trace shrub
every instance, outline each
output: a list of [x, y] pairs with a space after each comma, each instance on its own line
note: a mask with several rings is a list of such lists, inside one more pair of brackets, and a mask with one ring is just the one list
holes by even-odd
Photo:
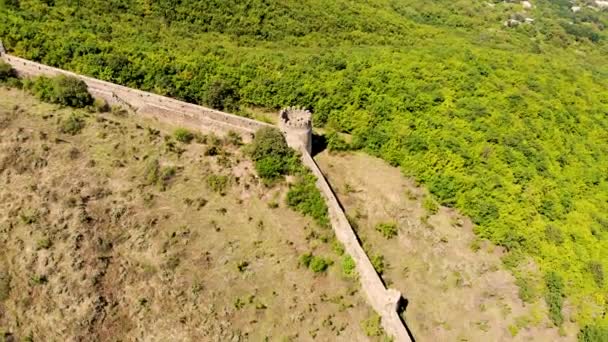
[[287, 194], [287, 205], [293, 209], [305, 215], [309, 215], [320, 225], [325, 227], [329, 225], [328, 209], [320, 193], [315, 185], [316, 179], [313, 174], [309, 174], [299, 177], [296, 183], [291, 185]]
[[356, 273], [356, 266], [354, 261], [350, 255], [344, 255], [341, 262], [342, 270], [343, 275], [349, 278], [355, 277]]
[[327, 270], [327, 268], [331, 265], [331, 261], [322, 257], [317, 256], [313, 256], [313, 257], [310, 263], [310, 268], [313, 272], [317, 273], [321, 273]]
[[561, 229], [553, 225], [548, 225], [545, 229], [545, 236], [548, 241], [553, 243], [557, 245], [561, 245], [564, 241], [564, 237]]
[[36, 96], [43, 101], [72, 107], [81, 108], [93, 104], [94, 101], [88, 90], [86, 83], [78, 78], [61, 75], [53, 78], [39, 77], [28, 83], [28, 87], [34, 94]]
[[272, 181], [292, 171], [294, 152], [287, 144], [283, 135], [278, 129], [265, 127], [257, 131], [250, 149], [250, 155], [255, 164], [256, 170], [261, 178]]
[[361, 325], [363, 330], [368, 337], [378, 337], [383, 335], [384, 331], [381, 325], [381, 317], [377, 314], [373, 314], [371, 317], [361, 322]]
[[331, 131], [325, 135], [325, 137], [327, 141], [327, 146], [328, 150], [333, 152], [346, 151], [350, 149], [351, 148], [349, 144], [336, 132], [335, 131]]
[[555, 272], [551, 271], [545, 276], [545, 280], [547, 291], [545, 297], [546, 302], [549, 308], [549, 316], [553, 322], [556, 326], [560, 326], [563, 322], [562, 307], [563, 303], [564, 291], [563, 293], [564, 286], [561, 277]]
[[61, 122], [60, 131], [65, 134], [75, 135], [81, 132], [81, 131], [85, 126], [84, 120], [76, 114], [71, 114], [69, 117]]
[[392, 222], [387, 222], [389, 223], [380, 223], [375, 226], [375, 230], [381, 233], [385, 238], [390, 239], [398, 235], [398, 231], [396, 223]]
[[243, 143], [241, 135], [234, 131], [229, 131], [224, 139], [227, 144], [235, 146], [241, 146]]
[[327, 270], [327, 269], [332, 263], [332, 261], [319, 256], [315, 256], [310, 252], [301, 255], [299, 260], [300, 264], [310, 269], [316, 273], [321, 273]]
[[587, 325], [581, 330], [578, 335], [578, 342], [604, 342], [608, 341], [608, 327], [602, 326], [591, 326]]
[[424, 199], [423, 203], [423, 207], [427, 210], [427, 212], [431, 214], [435, 214], [437, 213], [439, 208], [437, 203], [435, 201], [431, 196], [426, 196]]
[[4, 82], [10, 79], [10, 78], [14, 78], [17, 76], [16, 73], [10, 64], [5, 63], [5, 62], [0, 60], [0, 82]]
[[604, 286], [604, 271], [603, 266], [600, 262], [596, 261], [593, 261], [589, 263], [589, 271], [590, 271], [597, 286], [601, 288]]
[[36, 243], [36, 248], [37, 250], [46, 249], [50, 248], [52, 244], [50, 240], [47, 238], [42, 238], [44, 239], [39, 239]]
[[194, 138], [194, 134], [188, 130], [184, 128], [177, 128], [173, 133], [174, 138], [178, 141], [184, 143], [190, 143]]
[[152, 159], [148, 161], [144, 170], [144, 178], [145, 184], [150, 185], [156, 184], [158, 181], [160, 177], [160, 165], [158, 159]]
[[225, 175], [210, 175], [207, 179], [207, 184], [210, 189], [215, 192], [218, 193], [222, 196], [226, 194], [226, 190], [229, 184], [229, 177]]
[[308, 268], [309, 267], [313, 257], [312, 253], [308, 252], [300, 256], [300, 260], [299, 260], [301, 264]]
[[380, 255], [375, 255], [371, 257], [371, 260], [370, 260], [374, 268], [379, 275], [381, 275], [384, 273], [385, 267], [384, 256]]
[[519, 277], [516, 280], [516, 285], [518, 286], [518, 290], [519, 298], [523, 301], [528, 303], [532, 303], [536, 299], [537, 293], [536, 295], [536, 290], [532, 282], [529, 278]]

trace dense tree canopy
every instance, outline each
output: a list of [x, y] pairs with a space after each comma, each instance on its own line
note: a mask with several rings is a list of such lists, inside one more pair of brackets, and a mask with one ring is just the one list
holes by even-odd
[[[242, 113], [250, 107], [276, 108], [298, 104], [313, 109], [315, 124], [353, 135], [352, 146], [379, 156], [425, 184], [441, 203], [456, 207], [473, 218], [479, 235], [505, 247], [510, 253], [505, 261], [519, 280], [543, 291], [555, 323], [560, 323], [562, 293], [573, 305], [574, 318], [582, 325], [607, 325], [608, 289], [603, 275], [608, 267], [608, 54], [607, 13], [584, 6], [576, 14], [567, 0], [538, 0], [527, 10], [517, 3], [501, 2], [385, 0], [355, 1], [292, 0], [208, 1], [180, 0], [38, 1], [5, 1], [0, 8], [0, 36], [9, 50], [18, 55], [118, 83]], [[539, 275], [524, 266], [529, 257], [539, 265]], [[522, 23], [512, 28], [502, 24], [510, 18]]]

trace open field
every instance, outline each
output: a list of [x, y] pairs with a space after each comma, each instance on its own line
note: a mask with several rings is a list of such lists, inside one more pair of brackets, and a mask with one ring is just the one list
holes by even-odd
[[[208, 137], [202, 142], [181, 143], [171, 136], [174, 128], [135, 118], [123, 113], [95, 113], [43, 104], [19, 90], [0, 89], [0, 331], [4, 336], [37, 341], [87, 341], [128, 340], [167, 341], [190, 340], [199, 341], [368, 340], [360, 323], [374, 315], [358, 291], [358, 281], [343, 276], [331, 229], [318, 227], [312, 220], [290, 211], [284, 204], [285, 183], [269, 189], [260, 184], [249, 162], [237, 144]], [[299, 257], [307, 251], [335, 262], [326, 272], [316, 273], [300, 265]]]
[[[577, 331], [577, 326], [567, 321], [560, 333], [547, 318], [546, 307], [542, 299], [530, 304], [524, 304], [519, 297], [514, 278], [501, 263], [502, 249], [475, 238], [470, 220], [464, 217], [454, 210], [429, 204], [426, 192], [401, 174], [398, 168], [391, 167], [381, 160], [361, 153], [336, 154], [324, 152], [315, 157], [331, 183], [372, 260], [382, 258], [384, 266], [382, 277], [387, 284], [401, 291], [409, 303], [405, 314], [408, 325], [418, 341], [548, 341], [573, 340]], [[388, 238], [374, 228], [381, 223], [395, 223], [396, 231], [387, 235], [392, 237]]]

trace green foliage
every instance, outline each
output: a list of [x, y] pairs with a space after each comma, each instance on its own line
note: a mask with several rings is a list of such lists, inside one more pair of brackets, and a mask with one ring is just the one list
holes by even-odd
[[325, 227], [329, 226], [328, 210], [324, 200], [318, 189], [315, 187], [316, 179], [313, 174], [308, 173], [300, 175], [295, 183], [291, 185], [287, 194], [287, 205], [293, 209], [305, 215], [309, 215], [320, 225]]
[[[608, 14], [585, 7], [573, 14], [568, 1], [539, 1], [529, 12], [535, 23], [505, 28], [503, 22], [516, 12], [511, 2], [493, 1], [494, 7], [481, 2], [438, 0], [433, 2], [377, 0], [361, 2], [306, 0], [251, 0], [244, 6], [236, 0], [218, 2], [189, 0], [144, 2], [127, 0], [109, 7], [107, 1], [53, 2], [5, 0], [0, 8], [0, 36], [11, 53], [121, 84], [237, 112], [249, 106], [275, 110], [286, 105], [299, 105], [313, 109], [315, 125], [351, 135], [349, 148], [360, 148], [398, 166], [429, 189], [439, 204], [456, 207], [474, 220], [478, 236], [534, 259], [543, 273], [553, 269], [561, 274], [581, 326], [591, 324], [605, 306], [605, 290], [598, 288], [587, 274], [589, 263], [608, 248], [608, 226], [607, 131]], [[289, 167], [274, 159], [260, 164], [260, 171], [269, 179], [281, 178]], [[342, 149], [341, 141], [329, 139], [330, 148]], [[549, 224], [561, 230], [547, 230]]]
[[300, 260], [299, 260], [301, 264], [308, 268], [310, 265], [313, 258], [313, 257], [312, 253], [308, 252], [300, 256]]
[[604, 286], [604, 281], [605, 281], [603, 265], [600, 262], [596, 261], [592, 261], [589, 265], [589, 270], [591, 273], [595, 282], [600, 289]]
[[194, 139], [195, 135], [190, 131], [184, 128], [179, 128], [174, 130], [173, 135], [176, 140], [183, 143], [189, 143]]
[[428, 213], [432, 215], [437, 213], [439, 209], [438, 204], [434, 201], [432, 197], [428, 196], [426, 196], [423, 201], [423, 206], [427, 211]]
[[398, 235], [398, 228], [396, 223], [392, 222], [387, 222], [385, 223], [379, 223], [375, 226], [375, 230], [381, 233], [385, 238], [390, 239]]
[[327, 141], [327, 147], [329, 151], [346, 151], [352, 148], [350, 146], [337, 132], [333, 131], [331, 131], [325, 135], [325, 137]]
[[152, 185], [158, 183], [160, 176], [160, 164], [158, 160], [154, 158], [149, 160], [146, 164], [143, 174], [144, 182], [147, 185]]
[[46, 238], [42, 238], [42, 239], [37, 240], [36, 245], [36, 249], [39, 250], [44, 249], [48, 249], [51, 247], [52, 243], [50, 239]]
[[604, 342], [608, 341], [608, 327], [604, 326], [586, 326], [578, 333], [578, 342]]
[[343, 256], [341, 263], [342, 270], [342, 274], [346, 277], [351, 278], [355, 276], [356, 274], [356, 266], [354, 261], [350, 255], [347, 254]]
[[547, 304], [549, 308], [549, 316], [550, 318], [556, 326], [560, 326], [563, 322], [562, 308], [563, 304], [564, 291], [564, 287], [562, 279], [557, 273], [551, 271], [545, 276], [546, 290], [545, 299]]
[[223, 175], [217, 175], [213, 174], [207, 177], [207, 186], [213, 191], [220, 194], [221, 196], [225, 195], [230, 182], [230, 180], [229, 176]]
[[372, 316], [365, 320], [361, 322], [361, 326], [366, 336], [371, 337], [379, 337], [385, 334], [381, 324], [381, 317], [377, 314], [373, 314]]
[[545, 236], [547, 240], [557, 245], [560, 245], [564, 243], [564, 237], [562, 231], [557, 227], [553, 225], [548, 225], [545, 229]]
[[533, 303], [537, 297], [537, 293], [533, 283], [529, 278], [523, 277], [517, 277], [516, 280], [516, 284], [518, 287], [518, 292], [519, 298], [523, 301], [527, 303]]
[[293, 150], [289, 148], [282, 133], [277, 128], [262, 128], [256, 132], [254, 139], [250, 148], [251, 157], [255, 164], [256, 171], [260, 177], [266, 181], [273, 181], [293, 171], [295, 160], [295, 154]]
[[310, 268], [313, 272], [317, 273], [321, 273], [326, 271], [328, 267], [332, 264], [331, 260], [316, 256], [313, 256], [313, 257], [310, 263]]
[[81, 108], [93, 104], [94, 100], [88, 91], [87, 85], [81, 80], [77, 78], [68, 76], [61, 75], [51, 78], [43, 77], [38, 77], [26, 83], [26, 87], [36, 96], [43, 101], [77, 108]]
[[85, 123], [83, 119], [79, 115], [75, 114], [71, 114], [68, 118], [62, 121], [60, 127], [60, 131], [63, 133], [73, 135], [79, 134], [84, 127], [85, 127]]
[[379, 275], [383, 275], [385, 268], [385, 263], [384, 256], [379, 254], [371, 256], [370, 260], [374, 268]]
[[313, 254], [309, 252], [300, 256], [299, 263], [311, 270], [315, 273], [321, 273], [326, 271], [328, 267], [332, 264], [331, 260], [318, 256], [313, 255]]
[[0, 61], [0, 83], [6, 82], [8, 79], [16, 77], [16, 73], [15, 72], [10, 65], [1, 60]]

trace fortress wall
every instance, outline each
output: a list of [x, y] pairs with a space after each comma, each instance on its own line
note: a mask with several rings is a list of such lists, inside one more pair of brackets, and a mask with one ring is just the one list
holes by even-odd
[[[11, 65], [22, 76], [54, 76], [62, 74], [82, 79], [89, 86], [89, 91], [93, 96], [104, 99], [110, 104], [124, 106], [142, 116], [150, 117], [170, 123], [218, 133], [233, 131], [240, 133], [246, 141], [250, 140], [257, 129], [264, 127], [273, 127], [271, 125], [162, 96], [129, 88], [40, 64], [2, 53], [0, 58]], [[330, 186], [310, 154], [310, 130], [297, 130], [282, 128], [287, 140], [302, 152], [302, 161], [313, 173], [317, 178], [316, 186], [324, 197], [328, 208], [330, 220], [337, 238], [344, 246], [347, 253], [354, 259], [362, 288], [371, 306], [382, 317], [382, 324], [386, 332], [398, 342], [411, 342], [411, 339], [397, 312], [401, 296], [399, 292], [385, 287], [359, 242], [357, 237]]]
[[54, 76], [62, 74], [79, 78], [83, 80], [89, 88], [89, 92], [94, 96], [106, 100], [109, 104], [125, 106], [138, 113], [140, 109], [147, 107], [145, 115], [153, 117], [167, 122], [180, 124], [189, 127], [210, 130], [220, 133], [232, 130], [243, 135], [246, 140], [250, 139], [252, 135], [257, 129], [271, 125], [235, 115], [192, 104], [166, 97], [130, 88], [84, 76], [3, 53], [2, 59], [13, 67], [20, 76]]
[[381, 322], [385, 331], [397, 341], [402, 342], [410, 342], [411, 339], [406, 329], [397, 312], [398, 305], [402, 295], [397, 291], [392, 289], [386, 289], [384, 285], [365, 252], [362, 248], [354, 231], [350, 225], [345, 214], [336, 197], [321, 171], [312, 157], [303, 149], [301, 149], [303, 162], [313, 173], [317, 178], [316, 185], [324, 197], [328, 208], [331, 223], [334, 229], [337, 238], [344, 246], [346, 252], [354, 259], [362, 288], [369, 302], [373, 308], [382, 318]]

